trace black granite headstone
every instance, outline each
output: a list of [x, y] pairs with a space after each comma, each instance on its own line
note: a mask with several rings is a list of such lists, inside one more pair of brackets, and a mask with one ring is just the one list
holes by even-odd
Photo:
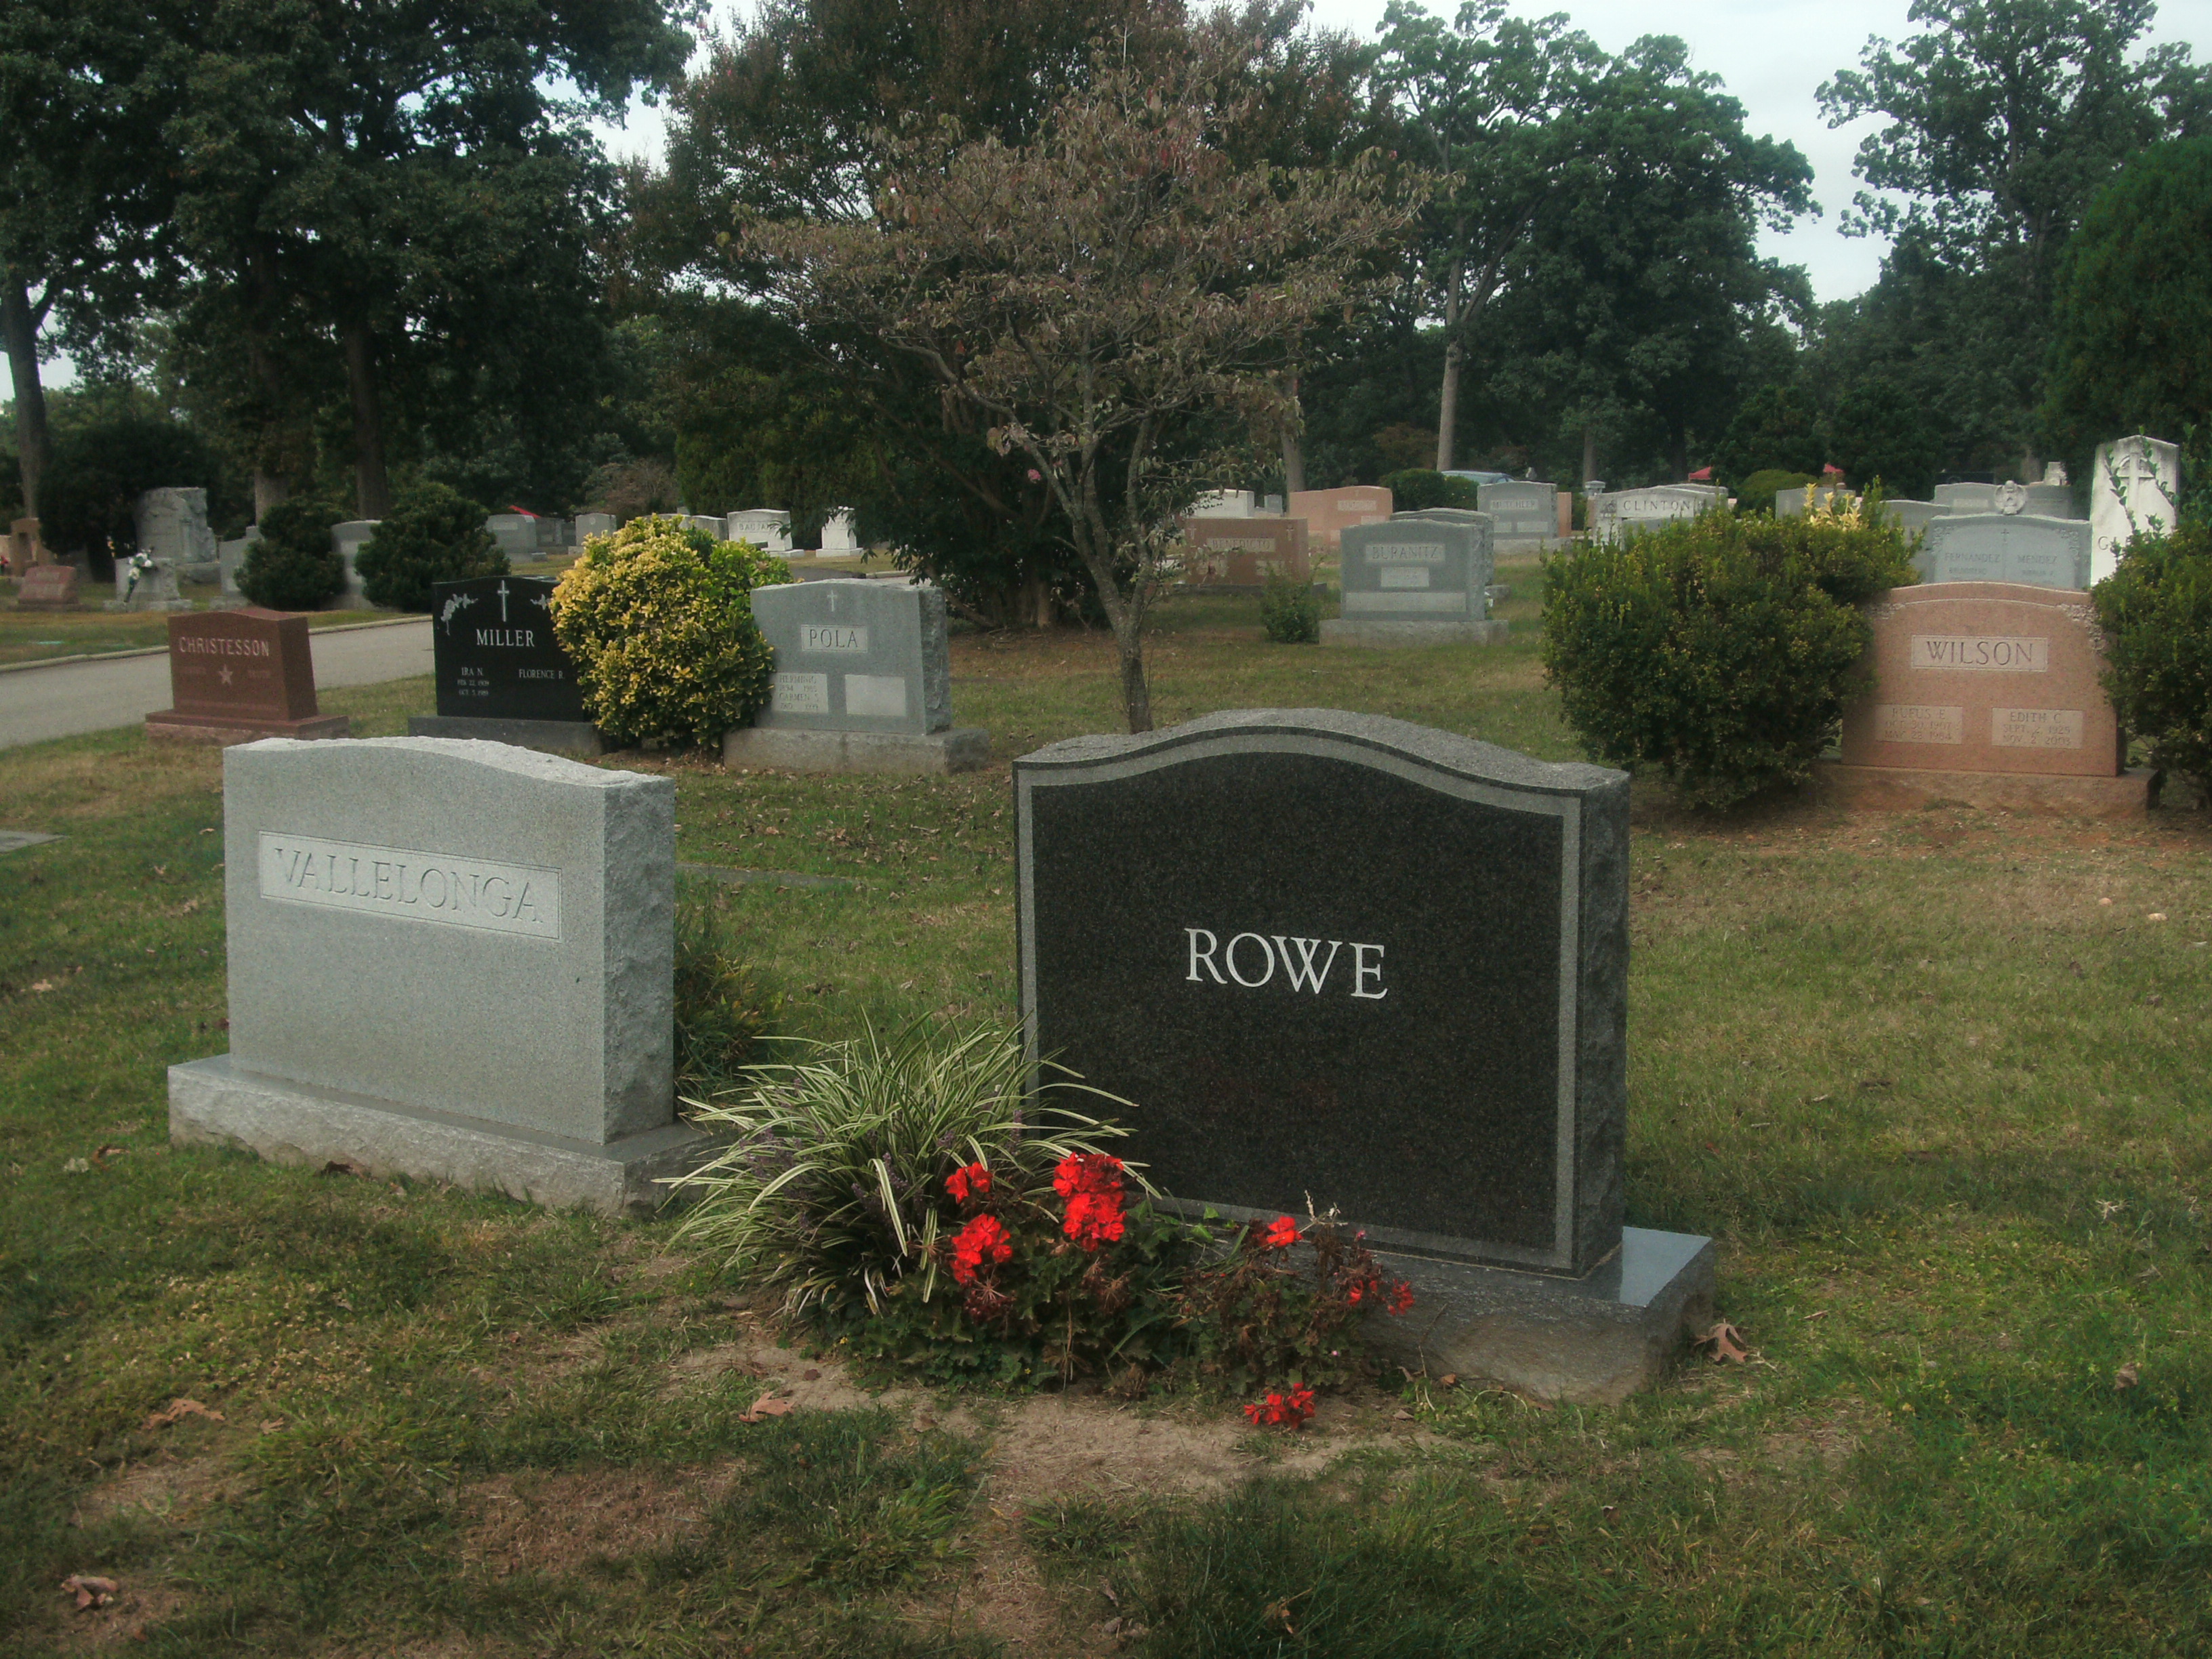
[[578, 722], [586, 720], [574, 664], [555, 640], [550, 603], [556, 582], [546, 579], [506, 575], [434, 584], [432, 611], [436, 702], [440, 716]]
[[1130, 1151], [1180, 1203], [1240, 1216], [1335, 1208], [1388, 1249], [1579, 1276], [1620, 1244], [1625, 1087], [1628, 779], [1597, 766], [1552, 763], [1398, 720], [1321, 709], [1218, 714], [1153, 734], [1073, 738], [1016, 760], [1022, 1003], [1033, 1057], [1055, 1059], [1131, 1105], [1106, 1109], [1136, 1131]]

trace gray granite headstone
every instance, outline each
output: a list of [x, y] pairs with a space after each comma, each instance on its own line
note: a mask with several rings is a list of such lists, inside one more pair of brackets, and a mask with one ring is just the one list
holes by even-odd
[[1480, 622], [1488, 617], [1488, 590], [1494, 569], [1491, 522], [1486, 515], [1439, 509], [1430, 512], [1397, 514], [1382, 522], [1348, 527], [1341, 534], [1342, 616], [1350, 622]]
[[792, 551], [789, 514], [781, 509], [756, 508], [729, 514], [714, 533], [729, 540], [748, 542], [766, 552], [781, 555]]
[[1553, 483], [1540, 481], [1514, 480], [1478, 486], [1481, 511], [1492, 516], [1494, 537], [1500, 544], [1508, 540], [1554, 542], [1558, 539], [1557, 490]]
[[493, 538], [495, 549], [507, 556], [511, 562], [533, 556], [537, 550], [537, 521], [528, 514], [509, 513], [489, 515], [483, 526]]
[[758, 726], [808, 731], [932, 733], [951, 726], [945, 599], [936, 586], [856, 579], [831, 579], [758, 588], [752, 594], [753, 616], [776, 655], [771, 702], [755, 718]]
[[1909, 535], [1923, 532], [1939, 517], [1947, 516], [1947, 510], [1935, 502], [1898, 499], [1884, 501], [1881, 509], [1886, 519]]
[[237, 539], [221, 543], [218, 546], [218, 562], [221, 592], [225, 595], [241, 595], [242, 592], [238, 586], [238, 574], [253, 542], [260, 538], [258, 526], [249, 526], [243, 536]]
[[1725, 501], [1725, 492], [1718, 486], [1686, 484], [1654, 486], [1596, 495], [1591, 503], [1591, 527], [1599, 540], [1609, 543], [1627, 532], [1693, 517]]
[[618, 1207], [653, 1202], [651, 1181], [696, 1139], [674, 1120], [672, 1087], [673, 785], [669, 780], [599, 769], [497, 744], [407, 738], [309, 742], [273, 739], [226, 750], [224, 776], [230, 1053], [170, 1070], [173, 1137], [243, 1143], [273, 1157], [318, 1163], [328, 1158], [497, 1188], [541, 1201]]
[[2180, 455], [2177, 444], [2136, 434], [2097, 448], [2090, 484], [2093, 535], [2092, 580], [2100, 580], [2115, 571], [2118, 558], [2133, 536], [2172, 531], [2179, 521], [2176, 504], [2181, 495]]
[[2086, 590], [2090, 581], [2091, 526], [2087, 520], [2062, 520], [2014, 514], [1952, 514], [1938, 515], [1929, 522], [1914, 563], [1923, 582], [1993, 581]]
[[197, 488], [162, 488], [143, 492], [133, 504], [137, 548], [175, 568], [183, 581], [208, 582], [219, 580], [217, 544], [207, 519], [206, 490]]
[[609, 514], [589, 513], [578, 515], [574, 521], [574, 532], [576, 542], [579, 545], [591, 537], [613, 534], [618, 526], [614, 514]]

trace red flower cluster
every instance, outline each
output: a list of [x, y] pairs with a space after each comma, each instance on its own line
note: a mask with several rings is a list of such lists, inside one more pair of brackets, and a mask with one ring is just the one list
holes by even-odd
[[1352, 1279], [1345, 1285], [1345, 1293], [1347, 1302], [1353, 1304], [1360, 1304], [1370, 1290], [1385, 1297], [1386, 1310], [1392, 1315], [1404, 1315], [1413, 1306], [1414, 1297], [1412, 1286], [1405, 1281], [1398, 1281], [1386, 1289], [1382, 1281], [1377, 1278], [1367, 1279]]
[[1409, 1311], [1414, 1303], [1413, 1292], [1410, 1284], [1401, 1281], [1396, 1285], [1392, 1291], [1388, 1310], [1394, 1315], [1402, 1315]]
[[1064, 1158], [1055, 1170], [1054, 1190], [1068, 1200], [1063, 1232], [1090, 1253], [1123, 1237], [1126, 1227], [1121, 1161], [1103, 1153], [1080, 1153]]
[[1012, 1255], [1012, 1246], [1004, 1226], [996, 1218], [987, 1214], [975, 1216], [964, 1224], [952, 1241], [952, 1273], [957, 1284], [970, 1285], [985, 1267], [1005, 1262]]
[[1286, 1249], [1299, 1243], [1300, 1231], [1294, 1218], [1284, 1214], [1270, 1224], [1261, 1241], [1265, 1248], [1273, 1249]]
[[964, 1206], [972, 1201], [981, 1201], [991, 1191], [992, 1181], [988, 1168], [980, 1162], [963, 1167], [945, 1178], [946, 1191], [955, 1201]]
[[1249, 1403], [1243, 1409], [1248, 1419], [1256, 1425], [1279, 1426], [1297, 1429], [1315, 1414], [1314, 1391], [1310, 1388], [1300, 1387], [1288, 1393], [1269, 1392], [1262, 1401]]

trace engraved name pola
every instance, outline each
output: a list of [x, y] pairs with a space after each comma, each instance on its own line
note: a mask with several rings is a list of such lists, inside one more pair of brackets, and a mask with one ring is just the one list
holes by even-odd
[[1127, 1103], [1111, 1110], [1135, 1131], [1127, 1152], [1179, 1205], [1250, 1217], [1333, 1207], [1390, 1249], [1572, 1274], [1585, 1273], [1619, 1243], [1625, 1035], [1626, 778], [1595, 766], [1553, 765], [1405, 722], [1328, 710], [1259, 710], [1212, 715], [1163, 732], [1063, 741], [1015, 762], [1020, 996], [1030, 1051]]

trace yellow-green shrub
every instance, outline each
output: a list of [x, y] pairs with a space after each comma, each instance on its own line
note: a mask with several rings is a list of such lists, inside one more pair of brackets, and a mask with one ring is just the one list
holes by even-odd
[[768, 697], [773, 656], [750, 612], [751, 589], [791, 580], [789, 566], [746, 543], [720, 542], [678, 518], [651, 516], [635, 520], [611, 536], [592, 538], [579, 562], [562, 577], [552, 597], [555, 632], [562, 647], [576, 661], [585, 705], [597, 726], [619, 742], [718, 742], [725, 730], [744, 724]]

